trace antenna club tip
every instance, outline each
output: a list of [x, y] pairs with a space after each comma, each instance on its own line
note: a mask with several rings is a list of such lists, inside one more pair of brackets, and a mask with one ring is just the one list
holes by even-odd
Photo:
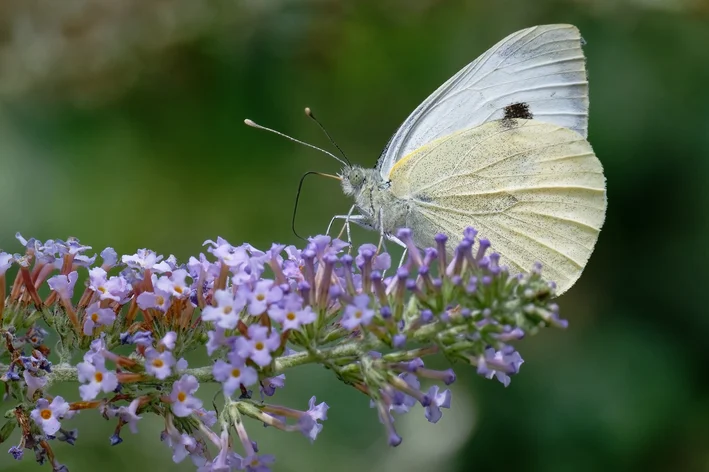
[[305, 107], [305, 113], [307, 116], [312, 118], [313, 116], [313, 114], [310, 108], [309, 107]]
[[244, 119], [244, 123], [249, 126], [253, 126], [256, 124], [250, 119]]

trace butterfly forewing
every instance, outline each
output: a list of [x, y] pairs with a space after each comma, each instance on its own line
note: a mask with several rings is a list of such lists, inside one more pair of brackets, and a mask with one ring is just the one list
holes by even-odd
[[456, 132], [427, 144], [395, 164], [389, 176], [392, 192], [396, 197], [410, 201], [411, 208], [407, 225], [411, 228], [421, 247], [433, 245], [433, 235], [442, 231], [457, 241], [467, 226], [476, 227], [481, 236], [492, 241], [493, 249], [501, 254], [503, 262], [514, 272], [529, 271], [535, 262], [543, 263], [546, 277], [557, 282], [559, 294], [565, 292], [579, 277], [593, 249], [605, 217], [606, 200], [603, 170], [589, 143], [575, 131], [537, 120], [508, 119], [490, 122], [478, 127]]
[[588, 110], [588, 86], [581, 38], [578, 29], [570, 25], [543, 25], [519, 31], [505, 38], [446, 82], [420, 105], [407, 119], [392, 137], [376, 165], [385, 181], [395, 163], [408, 154], [432, 141], [455, 132], [505, 118], [533, 118], [572, 129], [585, 137], [587, 132]]

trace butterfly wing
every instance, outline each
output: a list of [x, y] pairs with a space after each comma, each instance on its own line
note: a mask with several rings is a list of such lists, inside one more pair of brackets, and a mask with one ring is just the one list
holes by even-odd
[[407, 223], [420, 247], [434, 246], [434, 235], [440, 232], [446, 233], [454, 243], [459, 242], [464, 229], [470, 225], [478, 230], [481, 237], [490, 239], [493, 249], [501, 255], [501, 262], [515, 272], [528, 272], [535, 262], [542, 262], [547, 279], [556, 281], [559, 294], [569, 289], [579, 277], [590, 256], [605, 218], [606, 203], [605, 180], [602, 167], [588, 142], [578, 132], [535, 120], [514, 119], [490, 122], [478, 127], [457, 132], [430, 143], [396, 163], [389, 176], [392, 192], [398, 198], [407, 200], [411, 207]]
[[379, 159], [377, 167], [385, 181], [396, 162], [423, 145], [454, 132], [504, 118], [532, 118], [572, 129], [585, 138], [587, 134], [588, 112], [588, 85], [581, 37], [577, 28], [570, 25], [544, 25], [521, 30], [505, 38], [442, 85], [411, 114], [391, 138]]

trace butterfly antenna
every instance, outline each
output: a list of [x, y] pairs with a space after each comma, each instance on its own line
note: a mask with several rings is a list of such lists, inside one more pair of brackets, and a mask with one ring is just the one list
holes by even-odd
[[340, 147], [331, 136], [325, 128], [312, 112], [312, 111], [309, 107], [305, 107], [305, 114], [310, 118], [317, 124], [327, 137], [332, 144], [336, 147], [342, 156], [349, 166], [351, 166], [350, 162], [343, 150]]
[[349, 161], [345, 162], [340, 158], [333, 154], [323, 149], [313, 145], [300, 140], [294, 138], [285, 134], [269, 128], [260, 125], [249, 119], [245, 119], [244, 122], [247, 126], [271, 132], [278, 135], [295, 142], [319, 151], [328, 155], [336, 160], [345, 166], [350, 167]]
[[295, 201], [292, 218], [292, 230], [295, 236], [301, 240], [306, 241], [307, 240], [298, 234], [295, 227], [296, 219], [298, 204], [301, 193], [302, 188], [305, 178], [311, 175], [317, 175], [325, 177], [332, 178], [337, 180], [341, 180], [341, 178], [337, 176], [314, 171], [307, 172], [301, 177], [298, 188]]

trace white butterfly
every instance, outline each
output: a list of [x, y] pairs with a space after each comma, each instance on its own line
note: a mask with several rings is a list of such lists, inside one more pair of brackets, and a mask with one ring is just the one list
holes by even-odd
[[435, 246], [434, 235], [445, 232], [456, 245], [468, 225], [477, 228], [480, 236], [491, 241], [493, 249], [501, 255], [501, 263], [518, 272], [530, 271], [535, 262], [542, 262], [546, 276], [557, 283], [557, 294], [567, 291], [579, 277], [590, 256], [605, 218], [606, 204], [605, 180], [601, 164], [586, 139], [588, 118], [588, 85], [580, 32], [572, 25], [546, 25], [525, 29], [508, 36], [451, 78], [423, 102], [405, 121], [390, 140], [374, 169], [346, 165], [341, 173], [343, 192], [356, 200], [349, 214], [335, 216], [378, 231], [393, 241], [397, 228], [412, 228], [415, 242], [420, 247]]

